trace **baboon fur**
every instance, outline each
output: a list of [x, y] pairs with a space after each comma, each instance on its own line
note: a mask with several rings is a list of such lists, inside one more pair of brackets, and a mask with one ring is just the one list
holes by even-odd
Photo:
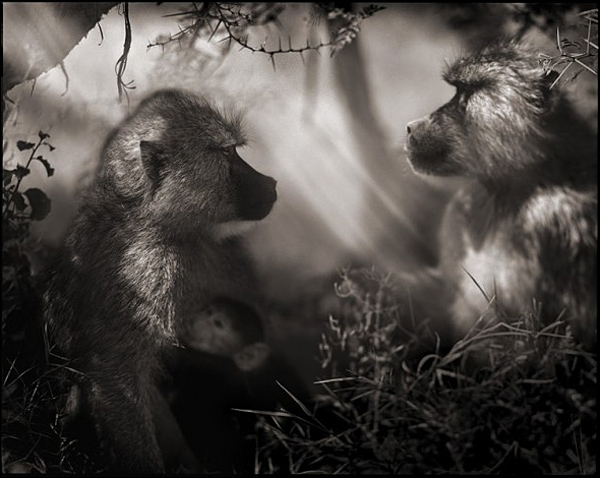
[[[252, 266], [239, 237], [219, 238], [217, 228], [230, 221], [262, 218], [268, 214], [276, 197], [274, 180], [255, 171], [238, 157], [235, 147], [245, 143], [238, 117], [223, 115], [203, 99], [179, 90], [164, 90], [149, 96], [109, 137], [103, 151], [100, 171], [91, 187], [84, 196], [77, 216], [67, 237], [58, 262], [52, 271], [45, 297], [45, 311], [51, 337], [79, 373], [83, 402], [93, 416], [98, 433], [109, 454], [110, 470], [157, 473], [165, 470], [169, 460], [192, 471], [199, 471], [157, 386], [163, 367], [164, 350], [177, 343], [196, 313], [215, 297], [230, 297], [253, 305], [260, 299]], [[181, 441], [168, 447], [182, 452], [179, 457], [162, 457], [159, 445], [162, 435]]]
[[454, 341], [468, 332], [487, 309], [506, 318], [515, 318], [531, 310], [534, 299], [540, 302], [542, 323], [548, 324], [561, 316], [569, 323], [575, 337], [589, 349], [596, 348], [597, 296], [597, 146], [595, 134], [573, 107], [565, 91], [553, 84], [557, 78], [556, 72], [544, 70], [528, 47], [513, 41], [502, 41], [456, 61], [445, 72], [444, 79], [457, 89], [456, 95], [446, 104], [426, 117], [409, 123], [406, 148], [411, 166], [419, 174], [464, 177], [467, 185], [460, 190], [447, 207], [440, 232], [440, 264], [432, 276], [438, 287], [439, 309], [431, 315], [449, 316]]

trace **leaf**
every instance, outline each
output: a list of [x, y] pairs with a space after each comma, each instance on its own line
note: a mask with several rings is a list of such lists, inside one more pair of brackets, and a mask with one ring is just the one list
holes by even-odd
[[50, 177], [54, 174], [54, 170], [51, 166], [49, 162], [44, 158], [41, 156], [39, 156], [34, 158], [43, 164], [46, 170], [48, 177]]
[[49, 147], [50, 151], [54, 151], [56, 148], [50, 144], [46, 142], [44, 144]]
[[51, 136], [50, 135], [41, 131], [39, 131], [38, 135], [42, 141], [47, 138]]
[[18, 211], [23, 211], [26, 207], [26, 203], [21, 193], [17, 191], [13, 195], [11, 200], [13, 201]]
[[385, 6], [371, 4], [361, 10], [360, 15], [364, 18], [366, 18], [371, 16], [377, 12], [382, 10], [386, 8]]
[[3, 185], [6, 186], [10, 183], [14, 174], [14, 171], [12, 170], [3, 169]]
[[13, 173], [19, 180], [26, 176], [30, 173], [30, 170], [20, 165], [17, 165], [15, 169], [12, 171]]
[[51, 201], [45, 193], [41, 190], [37, 188], [31, 188], [24, 192], [24, 195], [27, 196], [30, 205], [32, 209], [31, 216], [31, 220], [43, 220], [47, 216], [51, 209]]
[[23, 141], [17, 141], [17, 148], [21, 151], [31, 149], [35, 146], [35, 145], [36, 144]]

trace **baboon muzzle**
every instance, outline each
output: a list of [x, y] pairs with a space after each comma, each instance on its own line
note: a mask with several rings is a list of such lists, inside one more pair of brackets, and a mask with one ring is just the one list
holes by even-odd
[[430, 122], [428, 117], [417, 119], [408, 123], [406, 128], [407, 132], [407, 145], [409, 149], [412, 148], [419, 147], [423, 142], [424, 137], [428, 132], [427, 128], [428, 128]]
[[276, 185], [276, 180], [260, 173], [247, 164], [237, 153], [231, 165], [231, 170], [235, 192], [236, 208], [241, 220], [260, 220], [267, 216], [271, 210], [277, 198]]

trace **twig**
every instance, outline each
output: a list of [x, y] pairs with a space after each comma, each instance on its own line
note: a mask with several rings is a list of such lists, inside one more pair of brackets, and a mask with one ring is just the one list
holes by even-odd
[[130, 50], [132, 37], [128, 3], [124, 1], [123, 6], [123, 13], [125, 21], [125, 37], [122, 56], [117, 61], [115, 67], [117, 78], [117, 83], [120, 102], [124, 93], [128, 102], [130, 101], [126, 90], [135, 88], [131, 86], [132, 81], [126, 84], [123, 80], [123, 77], [127, 64], [128, 55]]

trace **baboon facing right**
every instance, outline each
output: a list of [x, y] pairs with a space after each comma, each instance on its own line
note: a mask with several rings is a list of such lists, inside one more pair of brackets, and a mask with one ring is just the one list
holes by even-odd
[[[456, 340], [468, 332], [488, 308], [507, 319], [532, 310], [533, 300], [541, 301], [541, 320], [546, 324], [561, 316], [569, 323], [575, 337], [589, 349], [596, 348], [597, 294], [597, 147], [595, 134], [572, 106], [567, 96], [555, 84], [556, 72], [544, 70], [525, 46], [513, 41], [505, 41], [484, 48], [455, 62], [444, 74], [445, 81], [456, 87], [456, 96], [432, 114], [408, 124], [406, 148], [412, 168], [419, 174], [442, 176], [461, 176], [469, 179], [469, 184], [459, 191], [446, 209], [440, 236], [440, 265], [429, 279], [429, 286], [436, 290], [436, 310], [429, 309], [442, 330], [449, 325], [453, 329], [445, 334]], [[432, 300], [429, 292], [423, 306]]]
[[251, 260], [240, 237], [223, 234], [231, 231], [234, 223], [261, 220], [269, 214], [277, 198], [275, 180], [256, 171], [239, 156], [236, 148], [245, 144], [239, 117], [224, 114], [202, 98], [181, 90], [162, 90], [150, 95], [115, 129], [103, 149], [101, 169], [85, 196], [57, 261], [50, 274], [45, 295], [45, 314], [51, 339], [72, 362], [83, 407], [88, 410], [105, 450], [107, 468], [114, 473], [159, 473], [167, 471], [166, 464], [198, 473], [203, 470], [189, 449], [158, 385], [164, 371], [163, 352], [178, 342], [193, 316], [215, 297], [224, 296], [255, 305], [260, 303], [260, 293]]

